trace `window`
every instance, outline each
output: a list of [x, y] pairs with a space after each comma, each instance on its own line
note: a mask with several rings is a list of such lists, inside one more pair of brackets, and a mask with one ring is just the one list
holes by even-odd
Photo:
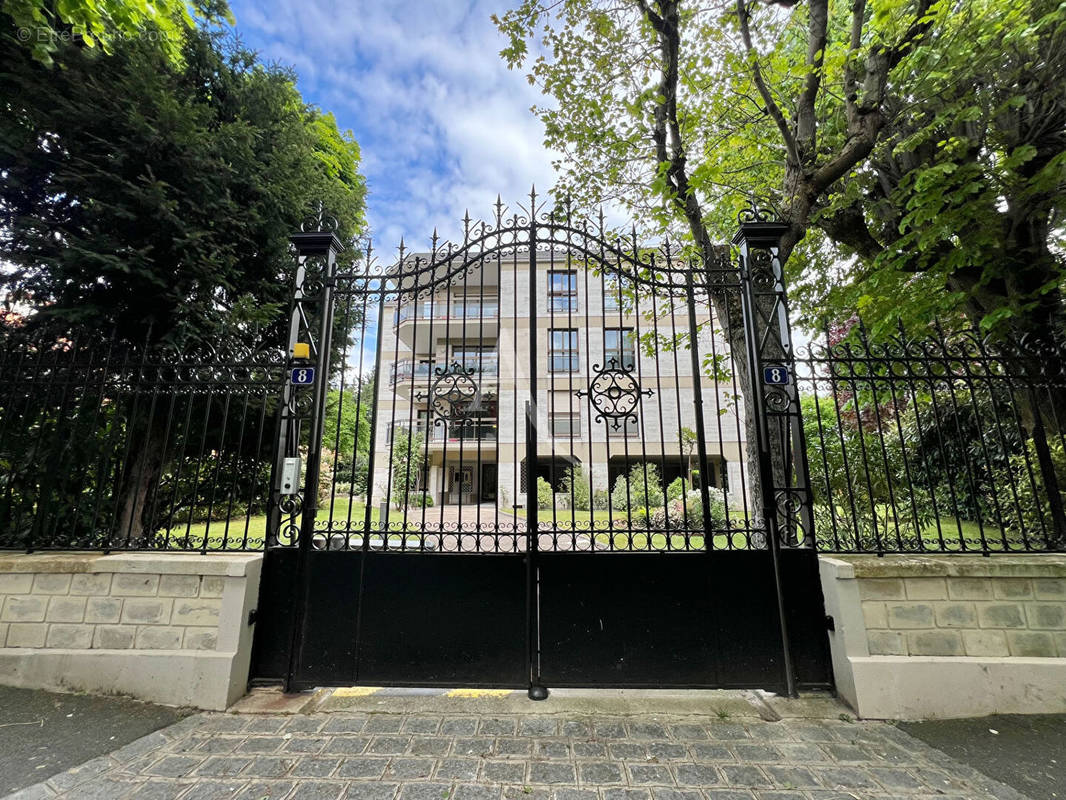
[[603, 305], [604, 311], [618, 311], [624, 306], [624, 291], [625, 285], [620, 279], [619, 275], [614, 273], [605, 272], [603, 275]]
[[[625, 420], [609, 420], [606, 427], [608, 438], [617, 438], [636, 437], [640, 435], [639, 420], [625, 417]], [[615, 428], [615, 421], [618, 421], [618, 429]]]
[[549, 312], [568, 312], [577, 310], [577, 278], [576, 271], [571, 270], [565, 271], [557, 271], [553, 270], [548, 272], [548, 306]]
[[580, 437], [581, 433], [580, 420], [580, 413], [573, 413], [566, 412], [562, 413], [551, 413], [550, 420], [551, 435], [554, 437], [567, 438], [572, 437]]
[[621, 368], [628, 370], [635, 369], [636, 359], [636, 338], [632, 328], [606, 328], [604, 332], [604, 351], [605, 367]]
[[577, 372], [579, 368], [578, 345], [578, 333], [576, 329], [549, 329], [549, 372]]

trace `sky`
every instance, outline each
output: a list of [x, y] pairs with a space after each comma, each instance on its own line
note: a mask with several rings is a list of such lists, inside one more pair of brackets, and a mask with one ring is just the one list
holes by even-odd
[[539, 193], [552, 185], [551, 155], [542, 145], [542, 127], [528, 109], [544, 98], [526, 82], [524, 70], [509, 71], [498, 53], [506, 43], [489, 18], [517, 4], [517, 0], [488, 0], [465, 3], [454, 0], [348, 0], [230, 0], [239, 35], [264, 61], [285, 63], [297, 72], [299, 89], [306, 100], [334, 113], [341, 129], [351, 129], [360, 145], [368, 188], [368, 217], [378, 258], [389, 263], [402, 235], [409, 248], [426, 249], [435, 226], [443, 236], [455, 236], [461, 229], [459, 222], [467, 208], [473, 218], [488, 217], [498, 193], [505, 202], [519, 203], [535, 183]]

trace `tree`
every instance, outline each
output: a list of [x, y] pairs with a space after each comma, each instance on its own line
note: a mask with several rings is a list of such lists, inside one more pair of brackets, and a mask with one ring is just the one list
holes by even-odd
[[112, 56], [67, 43], [56, 52], [56, 69], [42, 66], [22, 47], [2, 50], [0, 68], [5, 77], [5, 113], [0, 116], [0, 150], [4, 179], [0, 186], [0, 258], [10, 266], [2, 280], [8, 302], [26, 303], [37, 310], [27, 327], [115, 329], [119, 340], [135, 344], [166, 342], [255, 345], [282, 340], [291, 282], [288, 276], [288, 236], [319, 200], [340, 220], [339, 234], [346, 242], [362, 229], [365, 188], [358, 170], [359, 148], [350, 135], [339, 131], [332, 116], [302, 102], [290, 70], [260, 64], [253, 54], [224, 32], [197, 29], [187, 33], [181, 66], [169, 62], [159, 43], [139, 37], [117, 43]]
[[[288, 236], [319, 200], [339, 219], [339, 235], [349, 243], [362, 228], [365, 191], [356, 142], [338, 130], [332, 117], [303, 102], [289, 70], [261, 65], [253, 54], [224, 32], [195, 28], [183, 38], [181, 63], [172, 62], [160, 42], [144, 36], [117, 41], [111, 56], [70, 42], [56, 48], [54, 69], [40, 64], [25, 47], [0, 51], [0, 70], [5, 76], [4, 114], [0, 116], [0, 232], [0, 259], [6, 266], [1, 280], [6, 301], [34, 308], [21, 327], [27, 337], [48, 331], [55, 337], [108, 340], [122, 347], [176, 346], [186, 358], [238, 359], [259, 348], [283, 343], [291, 281]], [[129, 461], [115, 472], [124, 476], [119, 527], [136, 535], [143, 524], [149, 490], [166, 470], [158, 447], [167, 419], [144, 410], [123, 422], [130, 430]], [[355, 252], [350, 243], [342, 259]]]
[[416, 432], [413, 436], [405, 426], [394, 426], [390, 454], [390, 464], [391, 480], [390, 499], [396, 508], [403, 508], [411, 504], [411, 495], [418, 487], [426, 467], [425, 446], [424, 433]]
[[666, 229], [681, 225], [696, 248], [710, 259], [715, 242], [729, 239], [739, 210], [752, 198], [768, 201], [789, 224], [781, 256], [802, 248], [789, 270], [807, 322], [844, 319], [857, 305], [873, 324], [888, 323], [900, 310], [913, 322], [932, 313], [965, 313], [989, 329], [1048, 336], [1063, 329], [1063, 189], [1066, 184], [1066, 9], [1052, 0], [973, 0], [961, 8], [940, 0], [897, 0], [875, 4], [818, 0], [687, 5], [678, 0], [567, 0], [561, 4], [527, 0], [495, 21], [510, 41], [502, 54], [513, 67], [530, 58], [529, 40], [540, 40], [528, 77], [557, 102], [534, 109], [545, 124], [546, 144], [563, 153], [561, 188], [579, 200], [616, 199]]
[[53, 4], [45, 0], [2, 0], [0, 8], [16, 26], [12, 38], [32, 50], [33, 57], [45, 65], [51, 65], [53, 55], [63, 42], [76, 42], [90, 48], [98, 46], [110, 53], [116, 40], [138, 36], [147, 36], [160, 41], [171, 58], [180, 59], [180, 40], [185, 28], [194, 24], [194, 13], [209, 19], [233, 19], [224, 2], [204, 2], [193, 5], [183, 0], [69, 0]]

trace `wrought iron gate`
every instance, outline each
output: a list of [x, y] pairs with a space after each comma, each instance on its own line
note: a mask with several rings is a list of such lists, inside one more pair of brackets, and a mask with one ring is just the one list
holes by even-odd
[[528, 205], [511, 214], [499, 201], [491, 222], [464, 221], [461, 243], [433, 241], [427, 254], [400, 249], [394, 264], [381, 270], [369, 252], [357, 269], [336, 269], [338, 243], [326, 223], [292, 238], [300, 254], [292, 322], [293, 379], [284, 397], [253, 676], [284, 680], [288, 687], [343, 683], [528, 687], [534, 696], [545, 686], [762, 687], [782, 691], [830, 682], [789, 336], [776, 243], [783, 228], [759, 216], [742, 221], [737, 264], [727, 252], [692, 256], [669, 245], [649, 249], [594, 222], [544, 208], [532, 193]]

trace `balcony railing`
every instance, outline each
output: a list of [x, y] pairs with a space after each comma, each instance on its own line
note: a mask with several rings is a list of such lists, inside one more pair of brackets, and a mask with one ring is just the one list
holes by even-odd
[[[390, 378], [390, 383], [395, 384], [399, 382], [415, 380], [426, 380], [436, 375], [435, 369], [440, 365], [443, 371], [444, 364], [421, 362], [416, 362], [406, 359], [395, 362], [393, 366]], [[465, 371], [473, 370], [472, 375], [493, 376], [498, 375], [498, 355], [494, 353], [485, 353], [477, 357], [468, 357], [456, 362], [455, 360], [447, 362], [447, 368], [452, 369], [454, 363], [459, 363], [461, 368]]]
[[457, 320], [468, 324], [472, 321], [499, 318], [499, 301], [487, 299], [479, 302], [465, 301], [439, 302], [421, 302], [402, 305], [396, 312], [396, 324], [412, 319], [423, 320]]
[[[470, 421], [428, 426], [429, 442], [434, 443], [469, 441], [492, 441], [496, 439], [497, 431], [497, 420], [483, 418]], [[398, 422], [393, 425], [393, 429], [413, 429], [415, 435], [421, 434], [425, 435], [427, 431], [427, 425], [423, 420], [412, 425], [405, 422]]]

